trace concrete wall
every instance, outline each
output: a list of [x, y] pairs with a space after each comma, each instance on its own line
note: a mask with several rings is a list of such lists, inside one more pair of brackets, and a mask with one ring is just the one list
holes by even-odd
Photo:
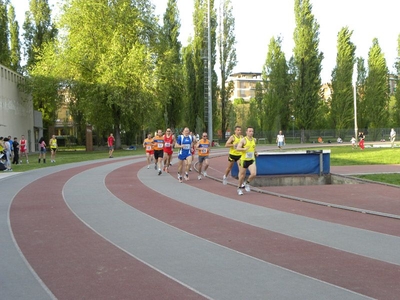
[[[36, 142], [35, 137], [35, 131], [43, 130], [42, 128], [34, 126], [34, 113], [32, 99], [31, 95], [28, 95], [18, 89], [18, 85], [24, 82], [24, 77], [17, 73], [1, 65], [0, 66], [0, 136], [6, 137], [10, 135], [12, 138], [16, 137], [20, 139], [21, 135], [24, 135], [28, 141], [29, 152], [35, 151], [35, 146]], [[42, 126], [41, 115], [39, 111], [40, 116], [39, 117], [40, 120], [36, 120], [37, 126]]]

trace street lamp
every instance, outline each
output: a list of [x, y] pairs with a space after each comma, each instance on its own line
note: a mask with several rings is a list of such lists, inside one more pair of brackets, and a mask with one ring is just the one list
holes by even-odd
[[293, 142], [294, 140], [294, 125], [295, 119], [294, 115], [291, 115], [291, 117], [293, 128]]
[[358, 134], [357, 115], [357, 106], [356, 102], [357, 86], [357, 61], [354, 65], [353, 72], [353, 90], [354, 94], [353, 98], [354, 102], [354, 126], [355, 136], [353, 137], [357, 138]]

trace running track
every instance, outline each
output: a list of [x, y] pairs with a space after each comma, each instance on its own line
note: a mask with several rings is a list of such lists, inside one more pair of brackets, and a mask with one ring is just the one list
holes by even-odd
[[[193, 171], [189, 182], [179, 183], [176, 179], [176, 167], [172, 166], [171, 173], [158, 176], [154, 169], [147, 169], [143, 156], [52, 167], [0, 179], [2, 194], [0, 202], [0, 299], [245, 299], [398, 299], [400, 294], [400, 220], [298, 201], [288, 198], [253, 191], [242, 196], [236, 195], [235, 180], [230, 179], [230, 185], [224, 186], [217, 180], [226, 166], [226, 156], [212, 158], [207, 178], [199, 181]], [[364, 184], [309, 187], [271, 187], [266, 191], [276, 193], [400, 216], [399, 188], [366, 183]], [[377, 166], [382, 172], [395, 170], [398, 166]], [[352, 171], [342, 168], [343, 174]]]

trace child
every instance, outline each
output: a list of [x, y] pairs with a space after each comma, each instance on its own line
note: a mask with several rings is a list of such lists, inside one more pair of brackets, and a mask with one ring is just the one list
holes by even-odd
[[354, 136], [353, 135], [350, 141], [352, 145], [353, 150], [356, 146], [356, 140]]

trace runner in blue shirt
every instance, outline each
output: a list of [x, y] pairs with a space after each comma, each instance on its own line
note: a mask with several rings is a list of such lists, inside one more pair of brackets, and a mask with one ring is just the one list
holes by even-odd
[[178, 178], [179, 182], [182, 182], [182, 170], [184, 160], [185, 162], [185, 180], [189, 180], [188, 172], [191, 165], [192, 159], [191, 149], [193, 146], [193, 140], [192, 136], [190, 136], [189, 132], [190, 132], [188, 127], [185, 127], [181, 135], [178, 136], [177, 141], [175, 146], [180, 149], [178, 153]]

